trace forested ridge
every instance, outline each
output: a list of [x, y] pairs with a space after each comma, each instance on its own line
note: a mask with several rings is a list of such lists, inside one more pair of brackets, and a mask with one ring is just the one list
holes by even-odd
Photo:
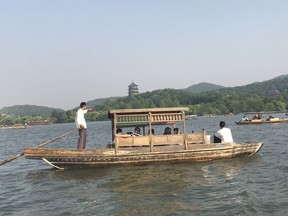
[[[13, 105], [15, 106], [6, 107], [2, 107], [4, 108], [0, 109], [0, 114], [4, 115], [19, 116], [37, 116], [50, 117], [51, 113], [55, 110], [55, 108], [47, 107], [43, 106], [31, 105]], [[61, 109], [60, 109], [56, 109], [58, 111], [65, 111]]]
[[[184, 90], [170, 89], [164, 89], [147, 92], [131, 97], [126, 97], [110, 98], [90, 101], [86, 104], [94, 106], [94, 110], [86, 114], [87, 121], [107, 120], [107, 111], [110, 109], [121, 109], [144, 108], [171, 107], [187, 106], [191, 108], [188, 114], [201, 115], [218, 115], [234, 113], [233, 114], [248, 112], [271, 111], [284, 111], [288, 109], [288, 75], [284, 75], [267, 81], [249, 84], [249, 85], [238, 87], [217, 89], [213, 91], [207, 91], [199, 93], [192, 93]], [[50, 118], [59, 123], [69, 122], [73, 122], [77, 108], [76, 109], [65, 111], [55, 109], [51, 114]]]
[[9, 107], [5, 107], [1, 109], [0, 110], [0, 125], [4, 125], [23, 124], [28, 123], [35, 121], [41, 121], [50, 120], [52, 112], [54, 111], [61, 113], [61, 112], [65, 113], [65, 111], [61, 109], [57, 109], [49, 107], [32, 105], [16, 105]]
[[[94, 111], [86, 114], [86, 118], [91, 121], [98, 120], [107, 120], [107, 110], [112, 109], [150, 108], [165, 107], [173, 107], [186, 106], [190, 107], [190, 112], [187, 114], [193, 114], [201, 116], [206, 115], [220, 115], [233, 113], [234, 114], [246, 112], [273, 111], [284, 111], [288, 109], [288, 76], [286, 75], [271, 80], [247, 85], [242, 87], [226, 88], [213, 91], [198, 93], [191, 93], [183, 90], [169, 89], [155, 90], [155, 91], [143, 93], [132, 97], [125, 97], [112, 100], [108, 99], [94, 107]], [[60, 113], [54, 112], [53, 118], [59, 119], [60, 123], [64, 119], [67, 121], [74, 121], [75, 111], [67, 111]], [[60, 114], [60, 118], [56, 116]]]

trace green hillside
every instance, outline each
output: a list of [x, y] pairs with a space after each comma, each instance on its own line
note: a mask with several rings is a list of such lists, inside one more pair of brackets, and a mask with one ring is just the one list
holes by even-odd
[[[197, 84], [196, 84], [189, 87], [185, 89], [182, 89], [183, 91], [193, 93], [198, 93], [212, 91], [221, 89], [226, 87], [222, 86], [204, 82], [201, 83]], [[126, 98], [127, 100], [127, 97], [110, 97], [108, 98], [101, 98], [92, 100], [87, 102], [87, 106], [89, 107], [100, 106], [101, 108], [106, 107], [107, 107], [107, 104], [112, 104], [116, 101], [121, 101]], [[158, 90], [154, 91], [152, 93], [160, 91]], [[74, 108], [77, 109], [78, 109], [78, 107]], [[145, 93], [142, 94], [145, 95]], [[154, 105], [152, 104], [151, 104], [152, 106]], [[149, 96], [149, 93], [148, 94]]]
[[204, 82], [197, 84], [196, 84], [189, 87], [185, 89], [182, 90], [193, 93], [199, 93], [211, 91], [217, 90], [225, 88], [224, 86], [214, 84]]
[[[230, 88], [226, 88], [198, 93], [194, 93], [182, 90], [170, 89], [164, 89], [147, 92], [131, 97], [108, 98], [94, 100], [88, 102], [88, 106], [94, 106], [94, 111], [86, 113], [86, 118], [88, 121], [107, 120], [107, 110], [112, 109], [151, 108], [164, 107], [168, 107], [187, 106], [191, 108], [189, 114], [202, 115], [206, 115], [210, 114], [217, 115], [233, 113], [268, 111], [284, 111], [288, 109], [288, 75], [284, 75], [267, 81], [249, 84], [245, 86]], [[12, 115], [44, 115], [50, 117], [59, 123], [66, 122], [74, 122], [75, 110], [64, 111], [46, 107], [26, 105], [27, 106], [15, 106], [1, 109], [0, 113], [4, 113]]]
[[64, 110], [47, 107], [43, 106], [29, 105], [16, 105], [9, 107], [5, 107], [1, 109], [0, 110], [0, 114], [3, 114], [11, 116], [37, 116], [50, 117], [52, 112], [55, 110], [58, 110], [59, 112], [63, 112]]
[[114, 101], [118, 99], [122, 98], [124, 97], [111, 97], [107, 98], [101, 98], [93, 100], [87, 102], [87, 106], [91, 107], [92, 106], [102, 105], [104, 102], [109, 101]]
[[256, 82], [248, 85], [236, 87], [228, 88], [221, 89], [220, 92], [227, 92], [227, 93], [231, 92], [235, 92], [241, 94], [256, 94], [264, 97], [273, 95], [274, 94], [278, 91], [280, 95], [286, 95], [288, 92], [288, 75], [284, 75], [277, 77], [267, 81], [260, 82]]

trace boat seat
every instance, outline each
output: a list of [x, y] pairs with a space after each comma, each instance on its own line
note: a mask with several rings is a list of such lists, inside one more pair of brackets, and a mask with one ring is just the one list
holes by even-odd
[[172, 134], [170, 135], [161, 135], [153, 136], [152, 138], [152, 142], [154, 146], [161, 145], [183, 145], [184, 143], [184, 136], [180, 134]]
[[[150, 146], [150, 139], [153, 145], [153, 146], [170, 145], [181, 145], [185, 144], [184, 136], [181, 134], [172, 134], [170, 135], [159, 135], [151, 136], [116, 136], [115, 139], [118, 146], [119, 147], [146, 147]], [[206, 138], [206, 133], [195, 133], [191, 134], [187, 134], [187, 143], [190, 144], [203, 144], [207, 143]]]
[[149, 136], [117, 136], [116, 139], [116, 141], [118, 145], [118, 147], [130, 147], [145, 146], [149, 146], [150, 144]]
[[190, 133], [192, 134], [187, 134], [187, 143], [190, 144], [203, 144], [207, 143], [206, 137], [206, 133]]
[[177, 135], [171, 134], [173, 135], [159, 135], [151, 136], [151, 139], [150, 136], [117, 136], [116, 138], [118, 146], [119, 147], [132, 147], [141, 146], [145, 147], [146, 146], [150, 146], [150, 138], [154, 146], [167, 145], [175, 145], [184, 144], [184, 139], [183, 135]]

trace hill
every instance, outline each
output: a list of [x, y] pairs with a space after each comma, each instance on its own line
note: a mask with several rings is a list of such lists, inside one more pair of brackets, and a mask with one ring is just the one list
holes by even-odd
[[111, 97], [107, 98], [101, 98], [92, 100], [87, 102], [87, 106], [91, 107], [92, 106], [102, 105], [104, 102], [109, 101], [114, 101], [120, 98], [123, 98], [121, 97]]
[[[225, 88], [198, 93], [174, 89], [162, 89], [144, 93], [130, 97], [120, 97], [96, 99], [88, 102], [88, 106], [94, 106], [94, 111], [86, 113], [86, 118], [88, 121], [107, 120], [107, 110], [113, 109], [149, 108], [187, 106], [191, 108], [189, 114], [202, 115], [209, 115], [207, 114], [220, 115], [234, 113], [234, 114], [248, 112], [271, 111], [284, 111], [288, 109], [288, 75], [283, 75], [267, 81], [254, 83], [243, 86], [231, 88]], [[25, 106], [15, 106], [1, 109], [0, 113], [3, 113], [17, 115], [44, 115], [44, 110], [46, 116], [50, 116], [53, 111], [56, 122], [61, 123], [74, 121], [75, 111], [71, 110], [66, 111], [56, 110], [53, 108], [27, 105]]]
[[227, 93], [231, 92], [235, 92], [241, 94], [255, 94], [263, 97], [270, 96], [281, 95], [279, 94], [284, 95], [288, 93], [288, 75], [283, 75], [269, 80], [261, 82], [257, 82], [243, 86], [234, 87], [221, 89], [220, 92]]
[[193, 93], [198, 93], [212, 91], [221, 89], [225, 88], [224, 86], [213, 84], [205, 82], [201, 82], [203, 83], [199, 83], [191, 86], [185, 89], [182, 90]]
[[11, 116], [37, 116], [50, 117], [52, 112], [55, 110], [60, 111], [58, 112], [62, 112], [65, 110], [60, 109], [42, 106], [30, 105], [16, 105], [9, 107], [5, 107], [1, 109], [0, 110], [0, 114], [5, 114]]
[[192, 93], [184, 90], [168, 89], [157, 90], [140, 94], [133, 97], [128, 97], [120, 98], [114, 101], [105, 102], [94, 109], [97, 111], [102, 111], [110, 109], [120, 109], [158, 107], [189, 106], [191, 109], [191, 114], [202, 115], [213, 114], [218, 115], [231, 113], [235, 114], [245, 112], [272, 111], [285, 111], [288, 107], [288, 75], [283, 75], [267, 81], [259, 82], [239, 87], [229, 88], [223, 88], [216, 90], [207, 91], [199, 93]]
[[[184, 90], [166, 89], [157, 90], [140, 94], [133, 97], [125, 97], [119, 98], [113, 101], [109, 100], [103, 102], [102, 104], [95, 107], [95, 112], [103, 112], [112, 109], [148, 108], [160, 107], [189, 106], [191, 109], [190, 114], [205, 115], [212, 114], [217, 115], [233, 113], [236, 114], [246, 112], [271, 111], [283, 111], [288, 109], [288, 75], [283, 75], [267, 81], [254, 83], [239, 87], [229, 88], [225, 88], [197, 93]], [[209, 83], [205, 86], [211, 86]]]

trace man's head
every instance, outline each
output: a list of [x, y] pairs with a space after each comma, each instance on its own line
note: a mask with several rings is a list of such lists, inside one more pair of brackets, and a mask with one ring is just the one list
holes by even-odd
[[122, 133], [122, 129], [121, 128], [117, 128], [116, 130], [116, 134], [121, 134]]
[[139, 134], [141, 133], [141, 131], [140, 127], [136, 127], [134, 131], [134, 133]]
[[221, 129], [225, 127], [226, 125], [224, 121], [220, 121], [220, 124], [219, 125]]
[[[155, 133], [153, 127], [151, 130], [151, 134], [154, 135]], [[150, 130], [148, 130], [148, 135], [150, 135]]]
[[174, 133], [175, 134], [179, 134], [179, 128], [175, 128], [173, 129]]
[[80, 104], [80, 108], [84, 110], [85, 108], [86, 110], [86, 102], [81, 102]]

